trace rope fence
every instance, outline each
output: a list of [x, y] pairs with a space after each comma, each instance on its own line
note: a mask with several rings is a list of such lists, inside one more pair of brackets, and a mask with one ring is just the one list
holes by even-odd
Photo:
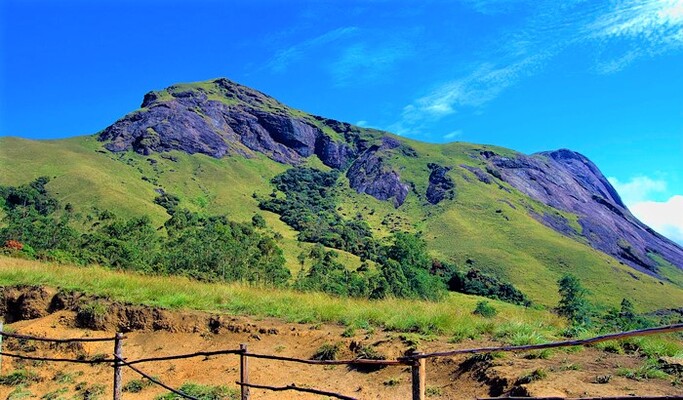
[[[356, 398], [337, 393], [292, 384], [284, 386], [273, 386], [251, 383], [249, 379], [248, 359], [253, 358], [314, 365], [361, 365], [384, 366], [411, 366], [412, 400], [425, 400], [426, 359], [441, 357], [448, 357], [456, 355], [498, 352], [515, 352], [574, 346], [584, 346], [611, 340], [683, 331], [683, 323], [677, 324], [604, 335], [585, 339], [570, 340], [534, 345], [488, 347], [427, 353], [414, 352], [406, 356], [391, 360], [352, 359], [346, 360], [313, 360], [248, 352], [247, 344], [242, 344], [239, 349], [230, 349], [211, 351], [201, 351], [190, 353], [128, 360], [123, 357], [123, 334], [118, 333], [113, 337], [91, 338], [54, 338], [17, 334], [0, 330], [0, 337], [56, 343], [89, 342], [114, 342], [113, 358], [74, 359], [31, 356], [0, 351], [0, 356], [28, 360], [85, 364], [109, 364], [114, 368], [113, 391], [113, 400], [120, 400], [122, 395], [122, 369], [126, 367], [153, 383], [183, 398], [193, 400], [198, 399], [166, 384], [135, 367], [136, 364], [222, 355], [240, 355], [240, 380], [235, 383], [241, 388], [241, 400], [250, 400], [250, 388], [274, 391], [293, 391], [309, 393], [346, 400], [356, 400]], [[632, 396], [615, 397], [578, 398], [574, 400], [613, 400], [632, 399]], [[644, 399], [683, 399], [683, 396], [658, 396], [644, 397], [640, 396]], [[554, 400], [560, 398], [554, 397], [538, 397], [537, 400]], [[479, 400], [491, 400], [491, 398], [482, 398]]]
[[624, 332], [604, 335], [591, 338], [556, 342], [534, 345], [513, 346], [491, 347], [468, 349], [462, 349], [449, 351], [428, 353], [410, 357], [412, 359], [441, 357], [445, 357], [462, 354], [469, 354], [499, 352], [515, 352], [574, 346], [583, 346], [606, 341], [638, 336], [645, 336], [657, 334], [670, 333], [679, 331], [683, 331], [683, 323], [677, 324]]

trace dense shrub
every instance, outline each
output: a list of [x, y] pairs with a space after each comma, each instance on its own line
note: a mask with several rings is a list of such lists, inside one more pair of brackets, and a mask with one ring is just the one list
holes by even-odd
[[476, 306], [475, 310], [473, 312], [474, 314], [483, 316], [484, 317], [489, 318], [494, 316], [497, 314], [497, 310], [491, 305], [490, 305], [488, 301], [479, 301]]
[[463, 293], [483, 296], [504, 301], [515, 304], [527, 306], [531, 304], [530, 300], [520, 291], [510, 283], [502, 282], [497, 278], [483, 273], [476, 269], [470, 269], [464, 274], [458, 271], [453, 272], [448, 281], [449, 290]]
[[[86, 264], [95, 263], [116, 268], [158, 273], [179, 274], [206, 280], [240, 281], [281, 285], [289, 280], [290, 272], [284, 265], [284, 257], [274, 238], [263, 232], [256, 231], [252, 225], [230, 221], [224, 216], [203, 216], [178, 207], [179, 201], [175, 195], [162, 194], [155, 201], [166, 208], [171, 217], [164, 225], [167, 235], [161, 235], [148, 217], [122, 218], [107, 210], [95, 209], [82, 220], [72, 221], [72, 208], [59, 213], [59, 203], [44, 189], [49, 179], [40, 178], [30, 184], [17, 187], [0, 187], [0, 203], [6, 212], [5, 225], [0, 231], [0, 243], [20, 243], [22, 253], [45, 259]], [[85, 233], [78, 233], [72, 226], [85, 226]], [[265, 226], [265, 221], [258, 221], [260, 226]]]
[[582, 327], [590, 325], [590, 305], [587, 299], [587, 291], [575, 276], [569, 274], [564, 276], [558, 281], [559, 293], [561, 298], [557, 310], [558, 314], [567, 318], [572, 325]]

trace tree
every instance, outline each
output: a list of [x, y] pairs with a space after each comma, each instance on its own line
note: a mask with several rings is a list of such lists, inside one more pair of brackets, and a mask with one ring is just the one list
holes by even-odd
[[588, 291], [584, 288], [576, 277], [568, 274], [563, 276], [558, 282], [559, 289], [559, 293], [561, 297], [557, 310], [560, 315], [566, 317], [574, 326], [586, 326], [590, 325], [590, 314], [589, 316], [590, 305], [586, 298]]
[[252, 218], [252, 225], [256, 228], [262, 229], [266, 228], [266, 222], [264, 218], [259, 214], [254, 214]]

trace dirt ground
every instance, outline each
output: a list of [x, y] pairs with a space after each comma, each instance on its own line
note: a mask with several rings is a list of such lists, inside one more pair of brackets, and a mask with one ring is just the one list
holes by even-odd
[[[112, 336], [118, 330], [126, 331], [122, 353], [127, 360], [202, 351], [239, 348], [240, 343], [247, 344], [250, 352], [309, 359], [324, 343], [340, 343], [340, 359], [354, 358], [353, 348], [361, 344], [371, 347], [391, 359], [404, 355], [410, 344], [396, 332], [358, 330], [349, 338], [342, 326], [287, 323], [279, 320], [192, 312], [178, 312], [110, 303], [104, 315], [96, 321], [73, 304], [85, 304], [93, 300], [77, 295], [64, 296], [43, 288], [4, 290], [1, 310], [6, 319], [5, 329], [16, 333], [60, 338]], [[615, 375], [618, 368], [637, 368], [645, 362], [644, 358], [634, 355], [606, 353], [593, 347], [576, 351], [554, 350], [545, 358], [533, 358], [527, 353], [472, 358], [468, 356], [429, 359], [426, 364], [428, 397], [435, 399], [468, 399], [501, 396], [555, 396], [559, 397], [673, 395], [683, 396], [683, 386], [674, 386], [671, 379], [634, 380]], [[295, 385], [339, 393], [361, 399], [410, 399], [410, 368], [405, 366], [390, 366], [374, 371], [357, 371], [344, 366], [322, 366], [249, 358], [249, 375], [251, 383], [275, 386]], [[1, 370], [4, 377], [22, 368], [37, 373], [36, 381], [24, 386], [0, 385], [0, 398], [87, 399], [112, 397], [113, 369], [108, 365], [94, 365], [23, 361], [2, 356]], [[187, 382], [209, 385], [226, 385], [237, 390], [239, 377], [239, 357], [234, 354], [138, 364], [139, 369], [173, 387], [178, 387]], [[55, 357], [90, 359], [110, 356], [114, 350], [111, 342], [61, 345], [7, 338], [3, 341], [2, 352]], [[446, 337], [421, 341], [417, 344], [420, 351], [428, 352], [496, 345], [494, 342], [468, 340], [457, 344], [449, 343]], [[251, 388], [252, 399], [318, 399], [324, 397], [296, 392], [274, 392]], [[123, 399], [153, 399], [166, 390], [152, 384], [137, 393], [124, 392]], [[124, 368], [123, 384], [140, 377], [135, 371]], [[534, 372], [536, 379], [525, 379]]]

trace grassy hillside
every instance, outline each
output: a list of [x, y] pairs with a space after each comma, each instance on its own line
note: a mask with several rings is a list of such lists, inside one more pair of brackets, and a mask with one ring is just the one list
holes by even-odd
[[[661, 282], [628, 267], [576, 240], [564, 236], [541, 224], [529, 215], [529, 209], [539, 213], [557, 211], [529, 199], [504, 183], [496, 182], [489, 185], [478, 181], [470, 172], [458, 167], [461, 163], [477, 167], [478, 162], [469, 155], [484, 148], [494, 150], [499, 154], [515, 154], [509, 149], [460, 143], [436, 145], [400, 139], [413, 148], [420, 157], [392, 156], [386, 161], [398, 170], [403, 180], [415, 184], [404, 205], [397, 209], [389, 202], [379, 201], [370, 196], [356, 193], [340, 178], [339, 213], [350, 220], [360, 214], [371, 226], [376, 237], [382, 238], [397, 230], [422, 231], [432, 255], [455, 263], [464, 268], [470, 266], [494, 273], [518, 287], [537, 303], [553, 307], [557, 302], [556, 280], [565, 273], [574, 273], [592, 293], [593, 300], [605, 306], [617, 306], [623, 297], [631, 298], [641, 311], [683, 305], [683, 288], [668, 282]], [[0, 185], [19, 185], [43, 175], [53, 177], [47, 188], [63, 203], [73, 203], [76, 212], [87, 213], [93, 206], [112, 210], [125, 216], [149, 215], [158, 227], [168, 217], [163, 208], [153, 203], [159, 188], [180, 197], [182, 206], [205, 214], [226, 214], [231, 220], [248, 221], [256, 213], [262, 214], [271, 228], [283, 236], [279, 243], [285, 252], [288, 267], [294, 272], [300, 267], [295, 257], [310, 245], [296, 241], [296, 232], [279, 220], [278, 215], [259, 210], [257, 200], [251, 195], [267, 196], [272, 190], [269, 180], [289, 167], [257, 154], [249, 158], [234, 156], [220, 159], [176, 152], [146, 156], [131, 152], [113, 153], [104, 150], [94, 137], [89, 136], [53, 141], [35, 141], [13, 138], [0, 138]], [[425, 200], [430, 162], [453, 168], [448, 174], [456, 185], [456, 197], [434, 206]], [[350, 267], [359, 266], [360, 260], [355, 256], [341, 252], [340, 261]], [[682, 282], [681, 272], [672, 266], [664, 269], [671, 282]], [[307, 162], [317, 168], [326, 169], [315, 156]], [[566, 213], [565, 218], [576, 224], [576, 217]]]
[[[202, 154], [190, 155], [180, 152], [170, 152], [166, 158], [159, 155], [143, 156], [132, 152], [116, 154], [102, 149], [101, 144], [92, 135], [67, 139], [50, 141], [34, 141], [9, 137], [0, 138], [0, 185], [21, 185], [41, 176], [52, 177], [47, 189], [63, 204], [72, 203], [76, 212], [87, 214], [94, 207], [111, 210], [125, 217], [147, 215], [159, 226], [168, 218], [165, 209], [153, 202], [158, 193], [154, 190], [160, 188], [181, 198], [182, 206], [194, 211], [210, 214], [225, 214], [232, 220], [243, 222], [249, 221], [256, 212], [262, 214], [270, 227], [284, 237], [279, 243], [285, 252], [288, 267], [295, 273], [300, 267], [295, 256], [312, 245], [296, 241], [296, 232], [279, 220], [279, 216], [259, 209], [257, 200], [252, 197], [253, 192], [265, 195], [271, 192], [270, 179], [288, 167], [257, 154], [254, 158], [232, 157], [217, 159]], [[350, 266], [360, 265], [358, 257], [340, 251], [340, 261]]]
[[372, 301], [333, 297], [319, 293], [306, 293], [268, 288], [264, 289], [236, 284], [210, 284], [193, 281], [179, 277], [155, 277], [119, 272], [95, 266], [85, 268], [65, 265], [48, 264], [0, 256], [0, 286], [19, 285], [43, 285], [108, 297], [113, 300], [176, 309], [192, 309], [211, 312], [226, 312], [234, 314], [281, 318], [291, 322], [310, 323], [328, 322], [354, 327], [379, 327], [391, 330], [462, 336], [477, 336], [483, 334], [495, 334], [504, 338], [512, 331], [524, 333], [537, 339], [554, 337], [563, 327], [563, 321], [549, 312], [521, 307], [493, 300], [488, 300], [499, 312], [497, 316], [489, 319], [471, 314], [481, 297], [451, 293], [447, 299], [439, 303], [424, 301], [390, 299]]

